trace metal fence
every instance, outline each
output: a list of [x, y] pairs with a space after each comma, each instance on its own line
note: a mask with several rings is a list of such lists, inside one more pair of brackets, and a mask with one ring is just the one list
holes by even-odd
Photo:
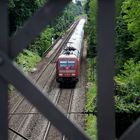
[[[44, 27], [52, 21], [63, 9], [71, 0], [48, 0], [46, 4], [39, 10], [24, 24], [23, 28], [16, 32], [15, 36], [9, 37], [8, 16], [8, 0], [0, 0], [0, 140], [8, 140], [8, 84], [10, 83], [18, 89], [24, 97], [28, 99], [49, 121], [69, 139], [72, 140], [88, 140], [88, 138], [83, 131], [78, 128], [59, 111], [47, 97], [45, 97], [39, 89], [33, 85], [29, 79], [13, 65], [12, 61], [22, 50], [26, 48], [37, 35], [42, 31]], [[98, 111], [97, 118], [98, 140], [115, 140], [115, 121], [114, 96], [114, 87], [113, 83], [114, 65], [115, 41], [115, 4], [115, 0], [98, 0], [98, 12], [97, 10], [98, 18], [97, 28], [98, 56], [97, 60], [98, 88], [98, 101], [97, 105]], [[139, 129], [140, 131], [140, 119], [138, 119], [124, 134], [119, 140], [138, 140], [140, 136]], [[34, 93], [34, 96], [31, 94]]]

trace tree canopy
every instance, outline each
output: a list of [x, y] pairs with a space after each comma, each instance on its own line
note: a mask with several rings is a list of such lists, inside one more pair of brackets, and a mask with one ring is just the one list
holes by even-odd
[[[117, 0], [116, 5], [117, 9], [116, 18], [116, 45], [115, 66], [116, 70], [115, 71], [115, 75], [114, 79], [116, 95], [115, 96], [116, 106], [115, 104], [116, 112], [116, 127], [117, 137], [119, 137], [129, 125], [133, 123], [133, 122], [140, 114], [140, 59], [140, 1], [138, 0]], [[96, 8], [97, 10], [96, 4], [96, 0], [87, 0], [87, 3], [85, 7], [85, 10], [88, 16], [88, 22], [86, 30], [87, 39], [88, 43], [88, 57], [94, 58], [96, 55]], [[93, 104], [95, 104], [95, 101], [93, 101]]]

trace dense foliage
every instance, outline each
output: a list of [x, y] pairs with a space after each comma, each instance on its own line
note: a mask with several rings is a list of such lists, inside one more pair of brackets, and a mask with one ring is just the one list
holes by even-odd
[[140, 116], [140, 62], [135, 62], [133, 61], [135, 60], [131, 59], [126, 62], [125, 63], [122, 70], [119, 72], [115, 78], [116, 86], [116, 94], [115, 98], [116, 104], [116, 127], [117, 137], [119, 137], [130, 125], [131, 124]]
[[71, 3], [71, 4], [68, 5], [67, 8], [66, 7], [62, 15], [53, 21], [52, 25], [51, 25], [54, 29], [55, 34], [54, 37], [55, 38], [56, 38], [64, 33], [67, 27], [69, 27], [70, 24], [74, 21], [75, 17], [81, 14], [82, 14], [81, 8], [82, 7], [76, 4]]
[[10, 28], [10, 33], [13, 33], [17, 28], [21, 28], [23, 24], [28, 18], [32, 16], [35, 11], [43, 4], [45, 0], [29, 0], [31, 1], [23, 0], [9, 0], [9, 12]]
[[133, 38], [133, 40], [130, 40], [129, 46], [136, 54], [135, 56], [137, 60], [140, 60], [140, 1], [138, 0], [132, 1], [134, 0], [125, 0], [122, 6], [122, 10], [123, 16], [124, 21], [127, 23], [127, 27], [128, 31], [132, 34]]
[[32, 71], [35, 66], [36, 63], [42, 59], [39, 57], [40, 56], [35, 53], [28, 50], [23, 51], [25, 52], [18, 54], [20, 55], [16, 58], [16, 62], [22, 71], [23, 70], [25, 72]]
[[45, 51], [51, 46], [52, 42], [52, 37], [54, 33], [54, 29], [48, 26], [41, 34], [38, 38], [34, 39], [36, 40], [34, 41], [29, 49], [31, 50], [29, 51], [35, 52], [40, 56], [42, 57]]
[[116, 34], [117, 34], [116, 47], [117, 45], [116, 60], [116, 67], [117, 67], [115, 80], [116, 84], [116, 94], [115, 98], [116, 102], [116, 118], [117, 124], [116, 122], [117, 130], [117, 136], [120, 136], [128, 126], [134, 122], [140, 114], [140, 62], [140, 37], [139, 39], [140, 33], [140, 1], [138, 0], [132, 1], [134, 0], [123, 0], [121, 6], [120, 14], [119, 15], [117, 19]]
[[117, 62], [116, 69], [117, 73], [123, 66], [125, 61], [127, 60], [131, 57], [133, 57], [135, 55], [130, 48], [129, 45], [130, 40], [132, 40], [132, 34], [128, 32], [127, 27], [127, 23], [123, 20], [122, 16], [118, 17], [117, 16], [117, 20], [116, 33], [117, 33], [116, 46], [117, 50], [116, 48], [116, 64]]
[[[116, 132], [118, 138], [126, 129], [129, 126], [140, 116], [140, 1], [138, 0], [117, 0], [116, 27], [116, 64], [115, 66], [116, 68], [114, 80], [116, 89], [116, 93], [115, 97], [116, 105], [115, 104], [116, 110]], [[88, 47], [88, 57], [93, 58], [96, 56], [95, 46], [96, 44], [96, 33], [95, 29], [96, 23], [96, 16], [95, 12], [96, 8], [96, 0], [88, 0], [88, 2], [86, 6], [86, 10], [88, 17], [88, 22], [86, 30], [88, 37], [87, 35]], [[95, 104], [95, 102], [93, 99], [92, 103]], [[95, 92], [93, 89], [93, 93]]]
[[[93, 67], [94, 65], [95, 66], [95, 62], [93, 58], [88, 58], [87, 63], [88, 61], [88, 68], [87, 72], [88, 80], [87, 86], [86, 101], [86, 111], [88, 111], [96, 113], [96, 91], [97, 93], [96, 89], [97, 91], [96, 86], [96, 82], [95, 82], [96, 80], [95, 67], [94, 67], [94, 71], [93, 72]], [[97, 138], [97, 129], [96, 116], [92, 114], [88, 114], [90, 115], [86, 115], [85, 120], [86, 118], [85, 129], [86, 132], [92, 140], [96, 140]]]
[[[124, 111], [128, 113], [137, 112], [137, 111], [140, 112], [140, 79], [140, 63], [134, 63], [133, 59], [132, 59], [128, 61], [124, 64], [124, 68], [115, 78], [115, 80], [117, 84], [116, 91], [117, 89], [116, 97], [115, 95], [116, 101], [116, 110], [119, 112], [124, 112]], [[122, 97], [124, 98], [121, 98]]]
[[96, 12], [97, 8], [96, 10], [97, 5], [97, 1], [95, 0], [88, 0], [86, 5], [85, 6], [85, 10], [88, 16], [88, 22], [85, 28], [86, 32], [88, 35], [87, 34], [88, 46], [88, 57], [92, 58], [96, 56], [96, 46], [95, 48], [96, 44]]

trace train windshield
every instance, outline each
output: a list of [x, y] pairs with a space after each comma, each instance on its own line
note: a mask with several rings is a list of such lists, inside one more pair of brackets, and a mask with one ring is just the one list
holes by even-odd
[[60, 61], [60, 67], [66, 67], [67, 65], [67, 61]]
[[73, 67], [75, 66], [75, 61], [68, 61], [68, 66]]
[[67, 61], [60, 61], [60, 67], [74, 67], [75, 65], [75, 61], [73, 60], [69, 60]]

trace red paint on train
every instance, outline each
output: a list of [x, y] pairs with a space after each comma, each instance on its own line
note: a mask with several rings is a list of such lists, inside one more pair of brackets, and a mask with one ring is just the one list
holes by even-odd
[[80, 63], [81, 55], [83, 44], [83, 40], [84, 32], [83, 28], [84, 28], [85, 19], [81, 19], [78, 24], [72, 35], [69, 40], [65, 47], [62, 51], [57, 60], [56, 65], [56, 78], [57, 82], [61, 82], [70, 81], [74, 82], [78, 81], [80, 73]]

